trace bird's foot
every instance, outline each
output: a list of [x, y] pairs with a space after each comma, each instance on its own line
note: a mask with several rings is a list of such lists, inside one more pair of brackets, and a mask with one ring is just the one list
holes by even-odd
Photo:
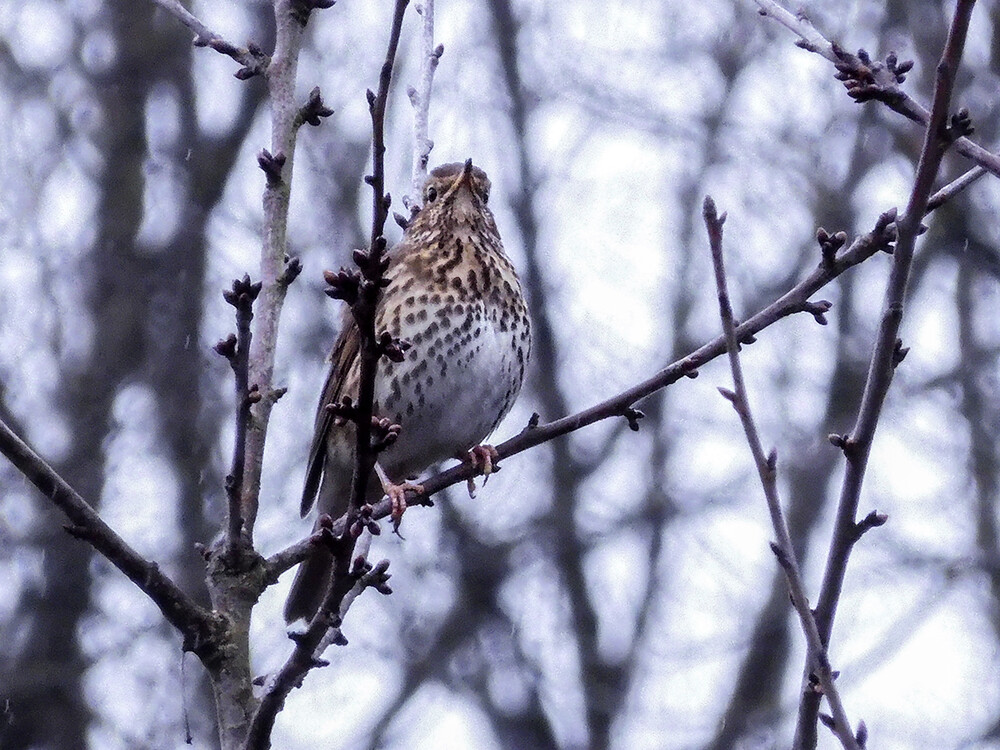
[[376, 463], [375, 469], [385, 494], [389, 499], [391, 504], [391, 517], [395, 531], [398, 533], [398, 528], [407, 505], [405, 494], [408, 490], [423, 494], [424, 489], [422, 485], [405, 481], [399, 484], [392, 482], [380, 464]]
[[[465, 463], [471, 464], [473, 468], [479, 470], [484, 476], [484, 485], [492, 473], [499, 470], [499, 453], [493, 445], [477, 445], [467, 451], [460, 453], [457, 457]], [[474, 477], [470, 477], [467, 481], [467, 486], [470, 498], [474, 498], [476, 489]]]
[[409, 482], [404, 482], [400, 484], [389, 483], [383, 483], [383, 490], [389, 499], [391, 504], [391, 516], [395, 529], [397, 529], [407, 506], [406, 495], [406, 491], [413, 491], [419, 493], [423, 493], [424, 489], [423, 485]]

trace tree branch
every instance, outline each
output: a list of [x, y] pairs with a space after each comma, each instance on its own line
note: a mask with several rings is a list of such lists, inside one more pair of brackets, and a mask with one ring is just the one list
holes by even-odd
[[268, 57], [256, 44], [249, 42], [245, 48], [234, 45], [210, 29], [182, 5], [179, 0], [151, 0], [157, 5], [176, 17], [195, 34], [193, 45], [199, 47], [209, 47], [231, 58], [244, 66], [234, 74], [239, 79], [244, 80], [266, 72], [270, 61]]
[[204, 661], [210, 661], [218, 655], [219, 641], [224, 626], [219, 618], [196, 604], [164, 574], [156, 563], [145, 559], [125, 542], [75, 490], [4, 422], [0, 419], [0, 450], [24, 476], [62, 511], [73, 524], [65, 527], [70, 535], [87, 542], [105, 557], [153, 601], [168, 622], [178, 629], [184, 638], [184, 650], [194, 652]]
[[376, 371], [382, 352], [376, 337], [375, 323], [377, 303], [381, 296], [386, 261], [383, 257], [387, 243], [383, 233], [391, 200], [384, 187], [384, 156], [385, 152], [384, 129], [385, 113], [393, 67], [398, 47], [402, 22], [408, 0], [396, 0], [388, 48], [380, 73], [378, 93], [367, 92], [373, 135], [372, 174], [365, 179], [372, 186], [372, 226], [368, 253], [355, 253], [355, 259], [361, 269], [363, 278], [356, 303], [350, 306], [359, 330], [360, 344], [359, 358], [360, 364], [358, 401], [356, 408], [356, 462], [351, 491], [350, 509], [356, 511], [364, 501], [368, 484], [376, 459], [376, 452], [372, 445], [372, 421]]
[[845, 749], [860, 750], [834, 682], [834, 674], [807, 598], [799, 567], [778, 494], [776, 467], [778, 454], [774, 450], [766, 456], [753, 417], [742, 372], [736, 328], [728, 293], [722, 246], [724, 215], [718, 216], [713, 199], [705, 197], [703, 214], [708, 234], [718, 295], [720, 314], [734, 385], [734, 392], [719, 388], [720, 392], [733, 406], [739, 417], [761, 481], [777, 542], [772, 542], [771, 546], [785, 574], [790, 592], [792, 604], [798, 615], [807, 642], [808, 660], [813, 666], [821, 688], [833, 711], [833, 730]]
[[[898, 335], [902, 319], [916, 238], [922, 230], [921, 223], [942, 158], [954, 135], [948, 128], [949, 108], [956, 74], [961, 58], [975, 0], [959, 0], [937, 72], [932, 108], [912, 189], [905, 212], [897, 223], [898, 236], [887, 286], [882, 317], [856, 422], [851, 435], [837, 439], [837, 443], [844, 451], [847, 462], [828, 559], [816, 609], [816, 619], [824, 645], [828, 644], [851, 550], [863, 530], [871, 526], [861, 526], [855, 521], [863, 481], [875, 432], [895, 369], [906, 354]], [[795, 748], [815, 747], [815, 725], [818, 712], [818, 697], [805, 692], [801, 700]]]
[[[326, 665], [318, 656], [330, 641], [331, 628], [339, 628], [342, 617], [354, 599], [367, 584], [375, 585], [387, 594], [385, 563], [375, 573], [380, 583], [365, 583], [365, 576], [373, 572], [362, 555], [354, 556], [355, 544], [363, 526], [376, 527], [361, 507], [376, 458], [376, 450], [372, 443], [372, 422], [375, 380], [378, 361], [385, 348], [375, 335], [375, 314], [385, 268], [383, 254], [386, 244], [383, 233], [391, 198], [384, 192], [384, 119], [392, 72], [400, 38], [402, 21], [409, 0], [396, 0], [386, 57], [381, 70], [378, 93], [367, 92], [373, 130], [373, 174], [365, 179], [373, 188], [373, 218], [369, 252], [356, 251], [355, 257], [362, 273], [354, 283], [355, 298], [351, 300], [351, 309], [359, 328], [361, 342], [359, 395], [353, 418], [356, 430], [356, 456], [349, 508], [345, 518], [352, 521], [350, 528], [340, 527], [336, 534], [325, 539], [332, 547], [334, 566], [332, 579], [322, 604], [304, 631], [293, 636], [294, 649], [282, 668], [269, 680], [251, 724], [245, 747], [249, 750], [262, 750], [269, 747], [275, 718], [293, 688], [300, 685], [311, 668]], [[333, 632], [336, 642], [345, 642], [339, 632]], [[362, 522], [355, 534], [354, 519]]]
[[235, 416], [234, 445], [231, 468], [225, 480], [225, 486], [228, 503], [225, 543], [226, 554], [233, 555], [241, 543], [244, 523], [241, 502], [244, 475], [246, 436], [251, 414], [250, 408], [260, 397], [259, 391], [249, 387], [249, 351], [252, 337], [250, 324], [253, 318], [253, 303], [261, 289], [261, 283], [251, 284], [248, 274], [241, 280], [233, 280], [232, 289], [222, 293], [226, 301], [235, 308], [237, 332], [216, 344], [215, 351], [228, 360], [233, 371], [235, 384]]
[[928, 200], [926, 209], [928, 213], [934, 210], [953, 198], [974, 183], [984, 176], [989, 173], [985, 168], [977, 165], [964, 173], [952, 181], [935, 192]]
[[[810, 303], [809, 298], [843, 273], [880, 252], [892, 253], [895, 236], [896, 210], [891, 208], [880, 216], [871, 232], [858, 237], [843, 251], [846, 238], [831, 247], [820, 240], [824, 256], [816, 269], [786, 293], [737, 327], [737, 334], [740, 342], [752, 341], [755, 335], [782, 319], [799, 312], [809, 312], [821, 323], [830, 303]], [[500, 460], [512, 456], [551, 440], [608, 418], [623, 416], [629, 407], [685, 377], [696, 377], [699, 368], [726, 352], [724, 336], [719, 336], [688, 355], [672, 363], [651, 377], [612, 397], [579, 412], [542, 424], [537, 417], [517, 435], [496, 447]], [[421, 481], [424, 491], [420, 495], [408, 490], [406, 497], [409, 505], [430, 505], [430, 496], [448, 487], [476, 476], [477, 470], [464, 462]], [[385, 518], [391, 511], [391, 504], [384, 498], [373, 506], [372, 519]], [[344, 527], [344, 519], [334, 520], [333, 533], [340, 534]], [[943, 205], [943, 199], [926, 206], [926, 214]], [[948, 190], [947, 185], [938, 194]]]
[[[855, 97], [858, 102], [876, 99], [903, 116], [926, 127], [931, 122], [932, 116], [925, 107], [915, 101], [897, 84], [901, 81], [894, 76], [892, 68], [884, 63], [861, 59], [826, 39], [803, 14], [793, 14], [774, 0], [754, 0], [759, 7], [761, 15], [773, 18], [797, 35], [800, 40], [797, 45], [808, 51], [821, 55], [833, 63], [840, 69], [849, 69], [853, 74], [864, 78], [864, 83], [859, 90], [861, 97]], [[957, 151], [995, 176], [1000, 177], [1000, 157], [975, 143], [965, 135], [956, 140], [954, 146]]]
[[417, 87], [408, 86], [407, 93], [414, 111], [413, 154], [411, 192], [409, 196], [404, 197], [404, 205], [414, 214], [423, 202], [421, 191], [427, 176], [429, 157], [434, 145], [429, 136], [429, 110], [434, 74], [444, 50], [444, 45], [434, 45], [434, 0], [424, 0], [421, 4], [416, 6], [417, 12], [422, 16], [421, 55], [420, 77]]
[[[496, 446], [500, 458], [504, 459], [561, 436], [608, 418], [627, 416], [631, 407], [645, 398], [685, 377], [696, 377], [700, 367], [726, 352], [724, 337], [719, 336], [688, 355], [672, 363], [651, 377], [606, 400], [581, 411], [544, 424], [539, 423], [538, 415], [516, 436]], [[846, 271], [881, 251], [889, 251], [894, 237], [895, 211], [890, 211], [880, 216], [872, 231], [855, 239], [847, 249], [833, 257], [825, 257], [813, 272], [777, 300], [737, 327], [737, 334], [741, 342], [749, 342], [758, 333], [778, 321], [795, 313], [808, 312], [819, 320], [830, 306], [827, 302], [812, 303], [808, 300], [813, 294]], [[421, 481], [424, 493], [407, 492], [408, 504], [426, 505], [429, 497], [447, 487], [475, 476], [478, 470], [466, 463], [462, 463]], [[383, 518], [392, 510], [389, 501], [384, 498], [373, 507], [372, 518]], [[342, 520], [334, 523], [334, 534], [343, 526]]]
[[275, 49], [267, 70], [267, 78], [271, 109], [271, 149], [262, 149], [257, 160], [267, 179], [263, 195], [264, 229], [260, 266], [261, 295], [256, 308], [257, 325], [250, 354], [250, 386], [258, 389], [261, 399], [252, 406], [252, 418], [248, 426], [241, 505], [244, 521], [244, 533], [251, 544], [257, 514], [265, 443], [271, 410], [280, 392], [273, 385], [274, 366], [280, 317], [289, 282], [297, 275], [297, 259], [288, 257], [287, 226], [296, 139], [298, 131], [304, 122], [315, 122], [302, 114], [312, 112], [319, 118], [329, 112], [322, 107], [318, 91], [313, 91], [304, 107], [297, 104], [295, 89], [297, 68], [305, 26], [312, 9], [332, 6], [330, 0], [274, 0], [276, 30]]

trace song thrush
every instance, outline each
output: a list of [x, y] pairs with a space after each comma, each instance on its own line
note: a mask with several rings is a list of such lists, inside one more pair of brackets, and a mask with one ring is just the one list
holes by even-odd
[[[527, 309], [517, 274], [503, 250], [494, 218], [487, 205], [491, 184], [485, 173], [470, 161], [441, 165], [431, 172], [423, 188], [423, 206], [407, 226], [402, 241], [388, 252], [387, 286], [376, 310], [376, 333], [386, 330], [412, 344], [401, 363], [382, 358], [376, 380], [375, 413], [403, 426], [397, 440], [379, 455], [377, 470], [382, 482], [372, 479], [364, 502], [374, 502], [386, 491], [398, 491], [399, 483], [449, 456], [484, 462], [488, 471], [492, 451], [478, 446], [508, 412], [519, 392], [530, 353], [531, 339]], [[320, 399], [301, 507], [302, 515], [309, 512], [318, 494], [318, 511], [335, 519], [347, 512], [355, 455], [355, 430], [331, 417], [327, 405], [358, 394], [358, 328], [347, 310], [342, 330], [331, 353], [331, 367]], [[319, 548], [300, 566], [284, 609], [286, 621], [311, 617], [319, 607], [328, 584], [332, 563], [330, 552]]]

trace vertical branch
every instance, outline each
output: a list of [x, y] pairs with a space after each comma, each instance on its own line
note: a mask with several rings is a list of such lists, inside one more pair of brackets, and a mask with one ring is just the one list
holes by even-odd
[[[358, 325], [361, 340], [359, 398], [353, 415], [357, 436], [357, 450], [348, 519], [356, 518], [374, 465], [377, 449], [372, 443], [372, 418], [376, 369], [379, 359], [393, 343], [376, 339], [374, 326], [376, 305], [381, 292], [386, 261], [383, 255], [386, 243], [383, 233], [391, 198], [384, 192], [384, 119], [392, 72], [400, 37], [403, 17], [409, 0], [396, 0], [386, 57], [380, 73], [378, 94], [367, 91], [373, 129], [373, 171], [366, 181], [373, 187], [373, 215], [370, 248], [366, 251], [356, 250], [354, 257], [362, 273], [357, 279], [342, 270], [339, 283], [330, 280], [338, 277], [330, 273], [327, 278], [340, 298], [350, 297], [352, 312]], [[326, 664], [318, 658], [318, 650], [327, 643], [332, 627], [339, 627], [342, 613], [356, 594], [370, 584], [387, 594], [385, 566], [367, 567], [363, 559], [352, 560], [357, 536], [350, 521], [334, 542], [334, 569], [331, 584], [318, 611], [305, 630], [292, 636], [295, 646], [287, 661], [268, 683], [252, 721], [245, 745], [246, 749], [261, 750], [269, 747], [275, 719], [291, 690], [302, 683], [310, 669]]]
[[713, 200], [706, 195], [703, 208], [703, 215], [708, 233], [719, 302], [720, 313], [734, 385], [734, 392], [719, 388], [720, 393], [731, 402], [741, 421], [763, 488], [777, 542], [772, 542], [771, 547], [785, 574], [790, 592], [792, 604], [798, 614], [807, 642], [807, 658], [814, 669], [822, 694], [826, 695], [833, 712], [831, 727], [845, 749], [860, 750], [863, 723], [859, 729], [859, 738], [855, 738], [834, 682], [834, 675], [807, 599], [799, 567], [778, 494], [776, 476], [777, 454], [774, 449], [766, 456], [752, 415], [739, 356], [739, 343], [727, 287], [722, 246], [724, 215], [719, 216]]
[[[873, 526], [874, 512], [859, 523], [856, 519], [862, 485], [875, 432], [894, 371], [907, 352], [898, 336], [902, 319], [915, 244], [944, 152], [957, 138], [971, 133], [967, 117], [960, 113], [949, 121], [949, 110], [956, 72], [960, 62], [975, 0], [959, 0], [936, 76], [934, 98], [912, 189], [904, 214], [897, 222], [897, 238], [880, 325], [856, 422], [851, 435], [835, 438], [836, 444], [843, 449], [847, 463], [829, 552], [816, 610], [816, 620], [823, 643], [828, 645], [851, 550], [860, 537]], [[795, 742], [795, 748], [815, 747], [819, 696], [806, 690], [801, 700]]]
[[414, 111], [413, 154], [411, 189], [410, 195], [404, 198], [404, 205], [414, 214], [419, 208], [423, 199], [421, 193], [422, 187], [427, 175], [430, 154], [434, 145], [429, 136], [429, 108], [434, 74], [444, 50], [444, 45], [434, 45], [434, 0], [423, 0], [422, 4], [416, 6], [417, 12], [422, 16], [421, 55], [420, 76], [417, 87], [408, 86], [407, 93]]
[[[271, 409], [284, 390], [273, 386], [273, 378], [279, 321], [287, 289], [302, 269], [299, 261], [287, 255], [287, 227], [293, 158], [298, 129], [305, 123], [316, 125], [328, 113], [315, 89], [301, 108], [295, 100], [296, 73], [304, 29], [312, 10], [332, 5], [328, 0], [274, 0], [275, 26], [275, 50], [265, 69], [272, 114], [270, 150], [262, 148], [257, 161], [266, 178], [263, 196], [264, 223], [260, 265], [260, 281], [251, 285], [248, 278], [234, 284], [226, 299], [237, 308], [237, 335], [222, 343], [220, 352], [230, 358], [236, 376], [237, 426], [232, 470], [226, 484], [229, 505], [224, 554], [210, 556], [209, 583], [213, 604], [228, 622], [225, 662], [213, 670], [213, 682], [222, 750], [243, 747], [259, 707], [251, 683], [249, 628], [251, 613], [260, 591], [260, 582], [253, 573], [261, 559], [253, 552], [253, 531], [258, 509], [265, 442]], [[250, 328], [256, 298], [257, 327], [252, 336]]]
[[369, 251], [354, 253], [362, 274], [357, 302], [351, 307], [359, 329], [360, 341], [359, 359], [360, 363], [359, 390], [356, 417], [357, 456], [351, 490], [350, 510], [356, 511], [362, 503], [376, 458], [372, 445], [372, 421], [376, 371], [381, 352], [376, 338], [375, 323], [376, 307], [384, 285], [383, 276], [388, 261], [383, 256], [387, 245], [383, 232], [392, 198], [384, 191], [384, 120], [393, 67], [398, 47], [403, 17], [409, 0], [396, 0], [387, 52], [381, 69], [377, 95], [369, 89], [367, 93], [373, 135], [372, 174], [365, 179], [373, 189], [372, 210], [373, 214]]
[[224, 292], [225, 301], [236, 309], [237, 333], [218, 343], [215, 347], [215, 351], [228, 359], [234, 374], [236, 423], [234, 434], [234, 445], [231, 469], [224, 482], [228, 501], [228, 514], [225, 538], [225, 549], [227, 554], [233, 554], [241, 542], [244, 523], [241, 500], [244, 475], [246, 436], [251, 415], [250, 411], [251, 405], [259, 400], [259, 391], [249, 386], [249, 351], [252, 339], [251, 324], [253, 317], [253, 304], [261, 289], [261, 283], [251, 284], [248, 274], [241, 280], [234, 280], [232, 289]]
[[260, 301], [257, 308], [258, 323], [249, 357], [249, 385], [257, 387], [261, 399], [254, 405], [248, 429], [241, 502], [245, 536], [251, 541], [258, 508], [264, 449], [271, 410], [279, 394], [273, 386], [273, 379], [279, 321], [286, 293], [287, 224], [296, 134], [302, 122], [295, 98], [295, 84], [303, 34], [311, 7], [323, 7], [315, 0], [274, 0], [276, 31], [274, 52], [266, 72], [271, 109], [272, 148], [261, 150], [258, 161], [267, 178], [263, 196], [264, 234], [261, 256], [260, 277], [262, 285]]

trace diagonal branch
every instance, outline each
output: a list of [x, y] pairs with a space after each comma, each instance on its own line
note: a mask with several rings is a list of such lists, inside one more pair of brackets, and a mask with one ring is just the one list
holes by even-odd
[[90, 544], [133, 582], [153, 601], [168, 621], [181, 632], [184, 638], [184, 649], [195, 653], [204, 660], [211, 658], [218, 648], [223, 625], [216, 617], [196, 604], [153, 562], [145, 559], [125, 542], [69, 484], [4, 422], [0, 419], [0, 450], [24, 476], [60, 509], [73, 524], [65, 527], [69, 534]]
[[[628, 409], [642, 400], [685, 377], [696, 377], [699, 368], [726, 352], [724, 336], [719, 336], [686, 356], [672, 363], [651, 377], [606, 400], [579, 412], [542, 424], [536, 419], [517, 435], [496, 446], [500, 459], [512, 456], [553, 439], [606, 419], [624, 416]], [[895, 234], [896, 211], [892, 209], [881, 215], [872, 231], [858, 237], [842, 252], [838, 246], [809, 275], [772, 303], [759, 311], [736, 328], [740, 342], [752, 340], [753, 336], [784, 318], [800, 312], [808, 312], [821, 321], [828, 305], [808, 302], [814, 294], [845, 272], [880, 252], [891, 252]], [[407, 493], [407, 503], [413, 505], [429, 505], [429, 497], [447, 487], [468, 480], [476, 475], [476, 468], [464, 463], [450, 468], [421, 481], [424, 490], [423, 494]], [[964, 175], [937, 192], [926, 204], [925, 215], [938, 208], [968, 183]], [[372, 519], [386, 518], [392, 509], [389, 501], [384, 498], [373, 506]], [[342, 519], [333, 524], [334, 533], [339, 533], [345, 527]]]
[[314, 90], [304, 106], [296, 99], [297, 68], [307, 22], [312, 10], [331, 7], [329, 0], [273, 0], [275, 23], [275, 45], [266, 76], [270, 101], [271, 123], [270, 149], [262, 149], [258, 156], [258, 163], [266, 178], [263, 196], [264, 225], [259, 277], [262, 286], [255, 314], [256, 323], [249, 358], [249, 385], [257, 388], [261, 398], [253, 405], [246, 439], [244, 477], [241, 502], [245, 535], [251, 543], [258, 510], [264, 451], [271, 412], [277, 399], [283, 391], [273, 385], [280, 319], [289, 283], [297, 273], [297, 259], [289, 257], [287, 235], [288, 219], [296, 142], [299, 129], [306, 123], [315, 124], [330, 112], [322, 106], [318, 91]]
[[209, 28], [181, 4], [180, 0], [151, 0], [156, 4], [177, 18], [196, 35], [192, 43], [198, 47], [209, 47], [231, 58], [243, 66], [234, 76], [243, 80], [266, 72], [270, 59], [257, 45], [251, 42], [245, 47], [239, 47], [229, 42]]
[[[645, 380], [612, 397], [579, 412], [542, 424], [536, 416], [518, 435], [496, 446], [500, 459], [510, 457], [548, 441], [608, 418], [628, 417], [637, 402], [686, 377], [696, 377], [700, 367], [726, 352], [724, 337], [719, 336]], [[889, 250], [894, 234], [892, 223], [896, 218], [893, 210], [881, 216], [872, 231], [855, 239], [847, 249], [834, 257], [824, 258], [814, 271], [778, 299], [738, 326], [737, 334], [741, 342], [749, 342], [758, 333], [784, 318], [800, 312], [807, 312], [821, 322], [830, 305], [825, 302], [809, 302], [810, 297], [838, 276], [877, 253]], [[424, 493], [406, 492], [409, 504], [427, 504], [427, 497], [447, 487], [475, 476], [477, 470], [469, 464], [462, 463], [423, 480]], [[372, 518], [382, 518], [389, 514], [392, 507], [386, 498], [373, 506]], [[342, 520], [334, 524], [334, 532], [343, 527]]]
[[[886, 292], [883, 312], [857, 420], [851, 434], [837, 439], [837, 443], [844, 451], [847, 462], [828, 559], [816, 609], [816, 620], [824, 643], [828, 645], [851, 550], [862, 534], [874, 524], [865, 520], [857, 523], [856, 518], [862, 485], [878, 421], [896, 367], [907, 353], [898, 336], [902, 319], [915, 244], [943, 155], [952, 141], [947, 125], [955, 75], [962, 56], [974, 0], [959, 0], [937, 72], [932, 108], [912, 189], [905, 212], [897, 223], [898, 236]], [[801, 699], [795, 747], [814, 747], [819, 698], [805, 693]], [[868, 519], [878, 519], [877, 514], [869, 514]]]
[[[754, 0], [759, 7], [761, 15], [771, 17], [799, 36], [798, 47], [822, 56], [838, 66], [847, 66], [856, 71], [861, 71], [872, 80], [867, 97], [877, 99], [893, 110], [907, 118], [926, 127], [931, 122], [932, 114], [922, 105], [911, 98], [899, 85], [891, 70], [884, 64], [866, 62], [826, 39], [803, 14], [793, 14], [774, 0]], [[957, 151], [995, 176], [1000, 177], [1000, 156], [989, 151], [963, 135], [953, 144]]]
[[808, 660], [812, 665], [821, 688], [833, 711], [833, 730], [845, 749], [860, 750], [834, 682], [834, 674], [807, 598], [799, 567], [778, 494], [776, 467], [778, 454], [774, 450], [766, 457], [753, 416], [742, 372], [736, 328], [728, 293], [722, 245], [724, 214], [719, 217], [713, 200], [707, 195], [704, 202], [703, 214], [709, 238], [725, 341], [734, 383], [734, 392], [720, 388], [720, 393], [731, 402], [741, 421], [763, 488], [777, 542], [772, 542], [771, 547], [784, 571], [790, 592], [792, 604], [798, 615], [807, 642]]

